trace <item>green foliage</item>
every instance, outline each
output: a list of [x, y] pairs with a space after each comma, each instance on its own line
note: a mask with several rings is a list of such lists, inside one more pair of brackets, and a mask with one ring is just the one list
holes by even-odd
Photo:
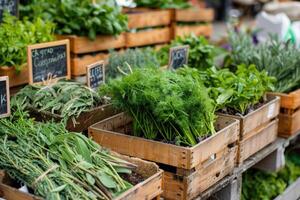
[[60, 81], [58, 82], [47, 86], [33, 85], [29, 85], [23, 88], [16, 96], [16, 100], [26, 107], [29, 106], [33, 107], [41, 111], [47, 111], [56, 114], [60, 115], [66, 120], [72, 117], [74, 121], [82, 112], [88, 111], [93, 108], [97, 106], [105, 103], [104, 99], [99, 96], [98, 93], [92, 90], [86, 86], [82, 84], [75, 82]]
[[107, 94], [112, 97], [112, 104], [116, 107], [127, 112], [132, 116], [134, 124], [133, 135], [143, 137], [150, 139], [174, 143], [184, 145], [188, 145], [192, 146], [205, 137], [214, 133], [214, 121], [215, 119], [213, 102], [208, 96], [206, 89], [200, 81], [193, 78], [190, 69], [186, 68], [186, 74], [182, 75], [169, 71], [162, 71], [158, 69], [147, 68], [136, 70], [131, 74], [120, 79], [113, 80], [105, 87], [101, 89], [102, 94]]
[[127, 16], [121, 13], [121, 8], [117, 6], [115, 0], [105, 0], [107, 1], [97, 0], [94, 5], [91, 0], [30, 0], [29, 4], [25, 5], [21, 9], [21, 16], [29, 16], [32, 18], [39, 16], [47, 20], [53, 21], [57, 25], [56, 29], [56, 33], [61, 34], [73, 34], [81, 36], [87, 36], [91, 39], [95, 39], [97, 34], [117, 35], [126, 30], [127, 28]]
[[245, 65], [239, 65], [234, 73], [225, 68], [219, 70], [214, 67], [208, 69], [204, 71], [200, 71], [200, 75], [207, 88], [209, 88], [209, 93], [211, 98], [214, 99], [218, 110], [221, 109], [225, 110], [232, 109], [237, 112], [243, 115], [247, 113], [258, 103], [262, 100], [266, 92], [273, 89], [273, 84], [276, 80], [272, 77], [269, 77], [267, 73], [264, 71], [259, 72], [254, 65], [247, 66]]
[[280, 92], [289, 92], [294, 90], [300, 87], [300, 56], [299, 58], [300, 50], [293, 45], [289, 42], [284, 43], [273, 37], [270, 37], [268, 41], [257, 45], [253, 44], [251, 36], [244, 33], [237, 34], [231, 31], [229, 35], [229, 40], [232, 47], [232, 51], [227, 61], [226, 66], [235, 66], [243, 63], [247, 65], [254, 64], [257, 66], [258, 70], [263, 70], [267, 71], [270, 76], [276, 77], [277, 81], [275, 85], [275, 91]]
[[186, 0], [134, 0], [138, 7], [142, 7], [157, 8], [167, 9], [170, 8], [180, 9], [187, 8], [190, 6]]
[[32, 189], [35, 195], [40, 196], [45, 199], [56, 199], [60, 200], [75, 199], [111, 199], [120, 193], [130, 188], [131, 184], [121, 178], [118, 170], [125, 172], [130, 174], [134, 166], [133, 165], [114, 156], [94, 142], [80, 133], [71, 133], [67, 132], [62, 124], [46, 123], [36, 123], [30, 119], [21, 117], [16, 120], [8, 119], [4, 119], [0, 120], [0, 168], [5, 170], [11, 177], [21, 183], [26, 185]]
[[251, 169], [244, 173], [243, 177], [242, 192], [242, 200], [268, 200], [273, 199], [279, 195], [292, 183], [298, 178], [300, 177], [300, 157], [298, 153], [293, 152], [286, 155], [286, 166], [277, 173], [268, 173], [260, 171], [255, 169]]
[[159, 58], [162, 66], [168, 64], [169, 56], [169, 49], [172, 47], [187, 45], [190, 47], [189, 52], [188, 66], [199, 69], [205, 69], [210, 67], [213, 66], [215, 51], [215, 47], [209, 44], [209, 42], [202, 36], [197, 37], [193, 33], [192, 35], [184, 37], [178, 37], [174, 40], [171, 43], [171, 45], [163, 47], [158, 53]]
[[15, 17], [7, 13], [4, 13], [3, 21], [0, 25], [0, 66], [15, 66], [18, 71], [20, 70], [22, 64], [25, 64], [27, 61], [27, 46], [31, 44], [46, 42], [50, 41], [54, 39], [53, 30], [54, 32], [54, 25], [49, 22], [45, 22], [39, 18], [38, 18], [31, 22], [26, 19], [22, 20], [19, 20]]
[[154, 67], [160, 66], [157, 58], [153, 49], [149, 48], [143, 49], [138, 48], [136, 49], [128, 49], [124, 52], [121, 53], [113, 52], [110, 54], [107, 66], [106, 65], [107, 71], [107, 77], [110, 78], [115, 78], [121, 75], [120, 70], [128, 74], [130, 71], [128, 67], [128, 65], [130, 66], [133, 71], [137, 68]]

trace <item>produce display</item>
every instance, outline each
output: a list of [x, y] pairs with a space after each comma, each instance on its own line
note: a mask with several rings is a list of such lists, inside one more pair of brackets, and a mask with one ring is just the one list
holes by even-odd
[[25, 184], [33, 190], [34, 194], [42, 197], [46, 199], [112, 199], [131, 187], [133, 185], [121, 177], [121, 174], [130, 174], [132, 169], [134, 169], [134, 165], [120, 159], [101, 147], [90, 139], [78, 133], [70, 133], [65, 130], [63, 124], [43, 123], [36, 123], [32, 120], [27, 118], [25, 114], [16, 109], [15, 114], [17, 118], [5, 119], [0, 120], [0, 168], [5, 170], [13, 178], [23, 184]]
[[187, 8], [190, 6], [187, 2], [186, 0], [134, 0], [134, 1], [138, 7], [142, 7], [157, 8], [167, 9], [170, 8], [174, 8], [178, 9]]
[[111, 35], [117, 35], [123, 32], [127, 29], [127, 16], [121, 13], [121, 8], [117, 6], [115, 0], [105, 0], [107, 1], [98, 0], [94, 3], [90, 0], [42, 0], [29, 0], [21, 9], [21, 16], [33, 18], [40, 17], [48, 21], [51, 21], [56, 24], [55, 32], [58, 34], [62, 34], [83, 36], [87, 36], [91, 39], [95, 39], [98, 34]]
[[100, 89], [101, 94], [108, 94], [112, 99], [112, 105], [121, 110], [127, 111], [133, 119], [133, 134], [137, 136], [179, 145], [185, 145], [192, 146], [215, 132], [214, 126], [215, 116], [215, 108], [212, 100], [210, 99], [202, 82], [193, 78], [191, 69], [186, 68], [185, 75], [181, 75], [170, 71], [164, 71], [157, 69], [147, 69], [137, 69], [131, 74], [120, 79], [113, 80], [105, 87]]
[[30, 21], [26, 18], [22, 20], [18, 20], [16, 17], [4, 12], [3, 21], [0, 25], [0, 66], [15, 67], [17, 71], [21, 71], [21, 66], [27, 62], [27, 46], [31, 44], [40, 43], [46, 42], [54, 40], [54, 24], [50, 22], [44, 21], [40, 18]]
[[235, 66], [243, 63], [247, 65], [255, 64], [258, 70], [265, 70], [271, 76], [275, 77], [277, 81], [275, 85], [275, 91], [280, 92], [286, 93], [294, 90], [300, 87], [300, 70], [299, 66], [300, 62], [300, 58], [299, 56], [300, 50], [294, 47], [293, 43], [287, 42], [279, 42], [279, 40], [275, 38], [271, 38], [267, 41], [256, 45], [253, 41], [251, 36], [244, 33], [239, 34], [234, 32], [230, 32], [229, 39], [232, 50], [226, 64], [230, 66]]
[[29, 85], [25, 87], [16, 95], [16, 99], [19, 103], [25, 107], [32, 107], [41, 111], [47, 111], [62, 116], [66, 120], [72, 116], [73, 123], [76, 123], [75, 118], [79, 116], [81, 113], [86, 112], [98, 106], [108, 103], [108, 99], [106, 99], [93, 90], [82, 84], [77, 82], [65, 81], [60, 81], [50, 85], [45, 86], [37, 85]]

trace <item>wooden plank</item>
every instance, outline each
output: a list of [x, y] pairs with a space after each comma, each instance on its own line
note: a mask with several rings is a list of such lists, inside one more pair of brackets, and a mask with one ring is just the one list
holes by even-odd
[[296, 108], [300, 107], [300, 89], [296, 90], [287, 94], [283, 93], [271, 93], [271, 94], [282, 97], [281, 98], [281, 106], [282, 108], [293, 109], [298, 109]]
[[141, 46], [158, 44], [162, 43], [166, 43], [170, 42], [171, 38], [171, 31], [169, 27], [166, 27], [162, 28], [157, 28], [149, 30], [141, 31], [134, 33], [126, 33], [126, 47], [136, 47]]
[[238, 161], [236, 161], [240, 164], [241, 163], [249, 157], [257, 152], [269, 144], [275, 141], [277, 137], [278, 125], [278, 119], [276, 119], [271, 122], [261, 126], [258, 130], [255, 130], [256, 134], [253, 136], [244, 140], [240, 141], [239, 145], [240, 151], [239, 149]]
[[70, 49], [72, 53], [79, 54], [88, 53], [106, 50], [118, 48], [123, 48], [125, 45], [125, 36], [126, 35], [122, 34], [118, 36], [116, 36], [98, 35], [95, 40], [92, 40], [87, 37], [72, 35], [57, 35], [58, 40], [59, 39], [69, 39], [70, 41]]
[[189, 35], [193, 33], [194, 34], [197, 36], [200, 36], [211, 37], [213, 30], [213, 26], [210, 24], [206, 24], [208, 25], [174, 25], [174, 37], [179, 36], [183, 37]]
[[175, 11], [175, 21], [180, 22], [212, 22], [214, 18], [214, 10], [209, 8], [200, 8], [192, 7], [194, 8], [184, 9], [180, 9]]
[[300, 130], [300, 109], [298, 109], [295, 113], [291, 114], [286, 114], [280, 113], [279, 116], [279, 136], [282, 137], [287, 138], [293, 135], [298, 133]]
[[106, 60], [109, 56], [109, 54], [107, 53], [96, 53], [98, 54], [80, 56], [77, 56], [73, 58], [71, 58], [71, 75], [74, 76], [78, 76], [85, 75], [86, 73], [86, 66], [87, 66], [93, 63], [97, 62], [101, 60]]
[[287, 188], [286, 189], [281, 195], [277, 196], [274, 200], [298, 200], [300, 197], [300, 189], [299, 191], [300, 185], [300, 178], [299, 178]]
[[211, 156], [215, 154], [237, 140], [238, 128], [238, 121], [227, 118], [219, 117], [218, 122], [219, 122], [220, 130], [212, 136], [193, 147], [182, 147], [157, 141], [149, 140], [139, 137], [132, 136], [127, 134], [130, 129], [131, 118], [122, 113], [95, 124], [89, 128], [89, 136], [93, 138], [98, 143], [119, 153], [144, 159], [185, 169], [193, 169], [202, 162], [206, 161]]
[[29, 75], [28, 68], [27, 64], [23, 64], [25, 65], [22, 65], [21, 70], [19, 73], [17, 73], [15, 67], [8, 67], [4, 66], [0, 67], [0, 76], [8, 76], [9, 78], [9, 83], [10, 87], [14, 87], [26, 84], [29, 82]]
[[171, 24], [171, 14], [172, 16], [171, 10], [159, 10], [149, 9], [147, 10], [131, 10], [129, 11], [131, 12], [127, 13], [128, 19], [128, 28], [130, 29], [141, 28], [150, 27], [163, 26], [167, 26]]

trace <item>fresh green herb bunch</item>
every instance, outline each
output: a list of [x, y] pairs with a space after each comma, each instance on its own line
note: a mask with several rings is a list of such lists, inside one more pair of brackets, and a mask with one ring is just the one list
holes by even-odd
[[169, 46], [166, 46], [159, 50], [158, 55], [162, 66], [168, 64], [169, 55], [169, 51], [171, 47], [181, 46], [183, 45], [187, 45], [191, 48], [189, 48], [189, 53], [188, 66], [199, 69], [205, 69], [211, 67], [214, 63], [215, 47], [209, 44], [209, 42], [202, 36], [197, 37], [193, 34], [189, 35], [191, 36], [179, 37], [178, 37], [174, 40], [173, 40]]
[[3, 21], [0, 25], [0, 66], [7, 66], [9, 67], [14, 66], [18, 72], [20, 70], [22, 65], [27, 62], [27, 46], [31, 44], [46, 42], [54, 40], [54, 26], [52, 23], [43, 21], [39, 18], [37, 18], [32, 22], [26, 19], [19, 20], [14, 16], [12, 16], [6, 12], [5, 12], [3, 17]]
[[186, 68], [187, 71], [185, 76], [169, 71], [162, 71], [158, 69], [145, 68], [136, 70], [131, 74], [120, 79], [113, 80], [105, 87], [101, 91], [102, 94], [107, 94], [112, 97], [112, 104], [116, 107], [129, 113], [133, 119], [133, 135], [150, 139], [174, 143], [178, 145], [188, 145], [193, 146], [202, 139], [214, 133], [214, 123], [215, 119], [213, 102], [208, 96], [206, 89], [200, 81], [194, 79], [190, 73], [190, 69]]
[[286, 166], [281, 170], [277, 173], [268, 173], [254, 169], [251, 169], [244, 173], [243, 177], [242, 192], [242, 200], [266, 200], [273, 199], [282, 193], [286, 188], [300, 177], [300, 158], [299, 153], [291, 152], [286, 155]]
[[56, 114], [61, 115], [65, 120], [71, 117], [74, 119], [79, 116], [83, 112], [88, 111], [93, 108], [106, 103], [104, 99], [99, 96], [98, 93], [89, 88], [81, 83], [65, 81], [60, 81], [50, 85], [45, 86], [35, 85], [29, 85], [22, 89], [16, 96], [17, 101], [26, 106], [30, 106], [35, 108], [41, 111], [47, 111]]
[[258, 71], [254, 65], [247, 66], [245, 65], [239, 65], [234, 73], [230, 71], [226, 68], [222, 69], [218, 69], [214, 67], [208, 69], [204, 71], [200, 71], [200, 75], [207, 88], [209, 88], [209, 93], [211, 98], [214, 99], [218, 110], [224, 110], [228, 112], [231, 110], [240, 114], [244, 115], [251, 111], [257, 103], [264, 101], [264, 96], [266, 92], [274, 89], [275, 78], [271, 77], [264, 71]]
[[157, 8], [167, 9], [170, 8], [181, 9], [190, 7], [190, 4], [185, 0], [134, 0], [138, 7], [142, 7]]
[[226, 66], [235, 66], [243, 63], [247, 65], [254, 64], [257, 66], [258, 70], [263, 70], [267, 71], [270, 76], [276, 77], [277, 81], [275, 85], [275, 91], [280, 92], [289, 92], [299, 88], [300, 86], [300, 50], [295, 47], [294, 45], [289, 42], [280, 42], [277, 38], [271, 37], [265, 43], [261, 43], [257, 45], [253, 44], [251, 36], [244, 33], [240, 33], [230, 32], [229, 36], [229, 40], [232, 47], [232, 51], [230, 57], [227, 61]]
[[90, 0], [31, 0], [28, 4], [21, 7], [21, 16], [29, 16], [34, 19], [36, 16], [40, 16], [44, 19], [52, 21], [57, 25], [56, 29], [56, 33], [61, 34], [73, 34], [81, 36], [87, 36], [91, 39], [95, 39], [97, 34], [113, 35], [117, 35], [123, 32], [127, 29], [127, 16], [121, 13], [121, 8], [116, 4], [115, 0], [105, 0], [107, 1], [97, 0], [95, 4]]
[[110, 54], [108, 64], [106, 68], [107, 68], [107, 77], [110, 78], [116, 78], [117, 76], [124, 75], [121, 73], [130, 73], [130, 70], [128, 66], [129, 65], [132, 70], [137, 69], [135, 68], [155, 67], [159, 66], [159, 63], [154, 50], [150, 48], [140, 49], [136, 48], [138, 49], [127, 49], [126, 51], [121, 53], [113, 52]]
[[20, 118], [14, 121], [10, 119], [4, 119], [0, 120], [0, 167], [6, 171], [9, 175], [22, 184], [29, 186], [35, 192], [33, 193], [46, 199], [57, 199], [61, 200], [74, 199], [112, 199], [131, 187], [131, 184], [120, 177], [120, 174], [130, 174], [134, 167], [133, 165], [114, 156], [108, 151], [102, 148], [93, 141], [78, 133], [71, 133], [67, 132], [62, 124], [46, 123], [36, 123], [32, 120], [27, 118]]

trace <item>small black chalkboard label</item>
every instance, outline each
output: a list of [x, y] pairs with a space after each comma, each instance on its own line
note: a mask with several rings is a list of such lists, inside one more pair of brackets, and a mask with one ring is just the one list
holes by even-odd
[[69, 40], [58, 41], [52, 42], [33, 45], [28, 46], [28, 58], [29, 74], [29, 78], [30, 84], [41, 83], [47, 84], [62, 78], [70, 79], [70, 59]]
[[10, 99], [9, 84], [9, 80], [7, 76], [2, 76], [4, 77], [0, 77], [0, 118], [6, 117], [10, 115]]
[[188, 56], [189, 46], [185, 45], [186, 46], [180, 46], [171, 48], [169, 52], [169, 66], [168, 64], [169, 69], [175, 69], [175, 70], [188, 64]]
[[18, 16], [18, 5], [19, 1], [17, 0], [0, 0], [0, 22], [4, 21], [3, 20], [3, 13], [6, 11], [12, 15], [17, 16]]
[[105, 83], [105, 71], [104, 62], [102, 61], [98, 62], [97, 62], [88, 66], [87, 67], [87, 84], [90, 88], [94, 89], [98, 88], [101, 84]]

